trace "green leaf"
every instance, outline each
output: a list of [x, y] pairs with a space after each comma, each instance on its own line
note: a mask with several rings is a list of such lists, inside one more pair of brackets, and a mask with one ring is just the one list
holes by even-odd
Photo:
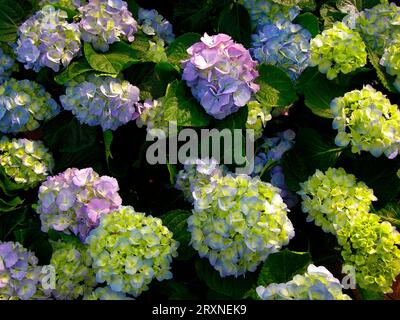
[[209, 288], [219, 293], [234, 299], [239, 299], [244, 297], [248, 290], [254, 286], [257, 280], [257, 275], [253, 272], [248, 272], [244, 278], [244, 276], [240, 276], [236, 278], [232, 276], [230, 277], [220, 277], [219, 272], [214, 269], [210, 264], [209, 260], [197, 258], [195, 262], [195, 267], [199, 278], [206, 283]]
[[163, 100], [164, 114], [165, 120], [170, 121], [176, 121], [178, 126], [188, 127], [186, 126], [199, 127], [207, 126], [210, 122], [210, 118], [204, 111], [191, 94], [189, 90], [183, 81], [176, 80], [167, 86], [166, 95]]
[[139, 7], [135, 0], [128, 0], [126, 1], [128, 5], [128, 10], [132, 13], [133, 17], [137, 20], [138, 19], [138, 15]]
[[274, 107], [285, 107], [290, 105], [294, 103], [297, 99], [296, 91], [291, 80], [287, 74], [281, 69], [275, 66], [262, 64], [259, 69], [259, 76], [256, 81], [260, 86], [260, 90], [256, 93], [255, 97], [263, 106]]
[[167, 166], [169, 174], [170, 180], [171, 185], [175, 185], [175, 178], [177, 173], [177, 169], [176, 165], [172, 164], [169, 163], [167, 159]]
[[311, 255], [307, 252], [296, 252], [285, 249], [279, 252], [271, 254], [264, 263], [261, 269], [258, 279], [258, 285], [262, 285], [265, 286], [274, 283], [284, 283], [292, 280], [295, 275], [299, 274], [303, 274], [306, 272], [307, 268], [312, 262]]
[[12, 198], [11, 200], [7, 200], [0, 198], [0, 213], [10, 212], [15, 210], [24, 202], [19, 196]]
[[340, 155], [343, 149], [338, 147], [332, 142], [333, 138], [328, 137], [321, 134], [316, 130], [309, 128], [301, 128], [297, 134], [295, 147], [288, 152], [283, 156], [281, 164], [285, 175], [285, 180], [287, 185], [290, 190], [295, 191], [299, 191], [299, 183], [303, 182], [318, 169], [325, 171], [330, 167], [334, 166]]
[[67, 113], [63, 113], [45, 124], [43, 139], [46, 145], [53, 150], [57, 150], [60, 152], [78, 152], [91, 147], [95, 144], [97, 137], [97, 131], [96, 127], [80, 124], [76, 118]]
[[248, 12], [242, 5], [237, 3], [233, 3], [223, 9], [219, 17], [218, 24], [218, 32], [230, 35], [237, 42], [242, 44], [246, 47], [250, 47], [251, 43], [251, 38], [252, 30], [250, 17]]
[[307, 68], [300, 77], [297, 84], [297, 91], [305, 96], [305, 105], [315, 114], [324, 118], [333, 118], [330, 108], [331, 101], [335, 98], [341, 96], [346, 92], [345, 88], [340, 87], [327, 79], [325, 75], [319, 72], [317, 67], [312, 68]]
[[134, 64], [139, 63], [138, 53], [129, 45], [123, 42], [118, 42], [111, 45], [109, 51], [103, 53], [95, 51], [90, 43], [84, 43], [84, 54], [89, 65], [95, 70], [106, 74], [110, 74], [117, 75], [123, 70]]
[[154, 70], [157, 77], [160, 81], [164, 82], [169, 83], [177, 79], [180, 75], [176, 68], [171, 64], [167, 62], [161, 62], [156, 64]]
[[31, 8], [30, 6], [24, 6], [16, 1], [11, 2], [6, 0], [2, 0], [0, 3], [0, 42], [15, 42], [17, 37], [17, 30], [19, 26], [22, 22], [24, 18], [28, 13]]
[[67, 82], [80, 75], [87, 72], [92, 71], [93, 71], [93, 69], [88, 63], [86, 60], [82, 60], [74, 62], [73, 62], [61, 73], [55, 76], [54, 79], [57, 83], [61, 85], [65, 85]]
[[189, 56], [187, 49], [195, 43], [200, 41], [201, 35], [196, 33], [186, 33], [176, 38], [168, 47], [167, 51], [166, 51], [169, 61], [179, 69], [181, 66], [181, 61], [186, 60]]
[[370, 291], [360, 288], [359, 289], [359, 290], [364, 301], [365, 300], [384, 300], [384, 294], [379, 292], [374, 291]]
[[400, 202], [392, 202], [390, 203], [389, 203], [383, 208], [379, 210], [373, 210], [374, 213], [380, 216], [385, 220], [389, 222], [400, 230]]
[[3, 192], [5, 195], [10, 197], [15, 196], [16, 192], [19, 190], [24, 189], [24, 185], [19, 184], [15, 182], [9, 177], [7, 175], [1, 167], [0, 168], [0, 188]]
[[294, 22], [302, 26], [306, 29], [311, 33], [312, 37], [314, 37], [320, 33], [319, 22], [317, 17], [313, 14], [309, 12], [308, 12], [298, 15], [294, 21]]
[[113, 159], [111, 151], [111, 145], [113, 141], [113, 133], [111, 130], [107, 130], [103, 132], [103, 139], [104, 137], [105, 150], [107, 164], [110, 158]]
[[248, 106], [246, 105], [238, 110], [238, 111], [232, 114], [221, 120], [216, 120], [215, 126], [216, 128], [221, 130], [227, 128], [232, 130], [235, 129], [245, 129], [248, 116]]
[[337, 21], [342, 21], [342, 20], [346, 15], [346, 14], [339, 11], [339, 10], [332, 6], [327, 4], [323, 4], [320, 9], [320, 15], [322, 19], [324, 22], [324, 29], [331, 28], [333, 24]]
[[384, 67], [380, 65], [379, 60], [380, 60], [378, 56], [372, 49], [367, 46], [367, 51], [369, 60], [374, 68], [375, 68], [378, 78], [382, 84], [389, 92], [394, 93], [398, 93], [395, 87], [393, 86], [394, 78], [386, 73]]
[[183, 210], [174, 210], [160, 216], [160, 217], [164, 224], [173, 234], [173, 238], [180, 243], [178, 250], [178, 260], [188, 260], [194, 256], [196, 251], [192, 248], [189, 244], [191, 236], [187, 229], [188, 228], [187, 221], [191, 214], [190, 212]]

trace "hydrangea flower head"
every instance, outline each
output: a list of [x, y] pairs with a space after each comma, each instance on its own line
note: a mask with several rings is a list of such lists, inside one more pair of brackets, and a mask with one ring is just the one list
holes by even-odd
[[243, 275], [248, 271], [252, 272], [256, 270], [257, 266], [267, 258], [269, 254], [276, 252], [283, 246], [287, 244], [294, 235], [293, 225], [287, 216], [288, 209], [279, 194], [280, 190], [268, 183], [264, 183], [258, 178], [251, 178], [245, 175], [232, 176], [227, 175], [216, 180], [214, 184], [200, 186], [192, 193], [195, 200], [193, 213], [188, 220], [188, 229], [191, 234], [191, 243], [194, 249], [199, 252], [200, 257], [207, 257], [214, 268], [220, 273], [221, 277]]
[[198, 188], [202, 186], [206, 186], [212, 184], [218, 178], [222, 177], [225, 170], [215, 159], [211, 158], [212, 159], [200, 159], [190, 160], [184, 165], [184, 169], [178, 172], [177, 177], [176, 183], [175, 187], [183, 192], [185, 199], [190, 202], [193, 202], [194, 200], [192, 193], [194, 191]]
[[367, 45], [379, 55], [382, 55], [385, 48], [391, 41], [400, 35], [400, 7], [393, 2], [391, 3], [382, 3], [368, 9], [366, 9], [356, 14], [347, 16], [344, 21], [353, 29], [357, 30]]
[[98, 77], [92, 74], [80, 82], [74, 81], [69, 83], [66, 90], [66, 94], [59, 98], [64, 109], [72, 111], [79, 121], [92, 126], [101, 125], [104, 131], [109, 130], [115, 130], [120, 126], [139, 117], [138, 103], [140, 98], [140, 90], [126, 81], [110, 77]]
[[54, 162], [52, 155], [48, 151], [48, 150], [41, 141], [33, 141], [25, 139], [9, 139], [4, 135], [0, 140], [0, 166], [7, 176], [11, 178], [17, 183], [24, 185], [27, 188], [34, 187], [46, 178], [53, 168]]
[[392, 285], [396, 278], [400, 273], [400, 233], [388, 222], [381, 222], [380, 217], [374, 214], [366, 212], [362, 212], [355, 216], [346, 224], [337, 231], [338, 243], [343, 247], [342, 252], [342, 256], [346, 265], [354, 266], [356, 273], [356, 283], [362, 288], [372, 291], [387, 293], [392, 293]]
[[18, 81], [14, 79], [9, 80], [0, 86], [0, 131], [3, 133], [14, 133], [28, 131], [32, 131], [38, 128], [41, 121], [49, 120], [55, 116], [60, 112], [60, 108], [56, 102], [51, 98], [50, 94], [45, 91], [44, 87], [32, 81], [26, 80]]
[[155, 10], [150, 10], [139, 8], [138, 15], [138, 22], [141, 26], [143, 32], [148, 35], [155, 36], [159, 37], [169, 45], [175, 38], [173, 31], [173, 27], [171, 23], [170, 23], [162, 16]]
[[367, 56], [366, 47], [360, 35], [355, 31], [350, 29], [342, 22], [336, 22], [332, 28], [324, 30], [323, 32], [311, 40], [311, 47], [310, 66], [318, 66], [319, 72], [326, 74], [327, 78], [331, 80], [337, 77], [339, 73], [347, 74], [367, 64]]
[[252, 22], [255, 27], [261, 26], [267, 24], [282, 23], [288, 21], [293, 21], [300, 12], [300, 7], [296, 6], [287, 6], [281, 5], [276, 3], [271, 0], [241, 0], [238, 2], [244, 5], [244, 6], [249, 12]]
[[16, 66], [14, 58], [12, 57], [8, 54], [0, 47], [0, 85], [7, 81], [10, 77], [12, 72], [16, 69], [17, 66]]
[[96, 284], [96, 280], [94, 270], [91, 268], [92, 260], [88, 254], [86, 246], [81, 244], [62, 242], [61, 241], [53, 243], [53, 252], [50, 263], [55, 268], [56, 276], [56, 284], [55, 288], [52, 292], [53, 297], [58, 300], [72, 300], [89, 293]]
[[72, 59], [80, 53], [80, 34], [78, 25], [74, 23], [67, 23], [67, 12], [56, 9], [49, 5], [37, 12], [20, 26], [18, 30], [18, 40], [15, 49], [17, 60], [24, 64], [26, 69], [32, 69], [37, 72], [43, 67], [48, 67], [58, 73], [60, 66], [67, 67]]
[[41, 267], [38, 266], [38, 260], [34, 254], [26, 249], [20, 244], [17, 242], [0, 242], [0, 296], [7, 300], [12, 299], [28, 300], [44, 298], [45, 294], [41, 287], [41, 281], [42, 277], [41, 272]]
[[335, 98], [331, 103], [331, 110], [334, 116], [333, 128], [339, 130], [335, 140], [336, 144], [343, 147], [351, 144], [353, 153], [360, 153], [360, 151], [365, 151], [370, 152], [373, 156], [378, 157], [384, 154], [391, 159], [395, 158], [398, 154], [400, 149], [400, 112], [397, 105], [392, 105], [385, 95], [368, 85], [360, 90], [354, 90], [345, 94], [343, 97]]
[[276, 283], [271, 284], [266, 287], [260, 286], [256, 289], [257, 293], [262, 300], [351, 300], [350, 297], [342, 292], [342, 286], [339, 280], [334, 277], [324, 266], [317, 267], [312, 264], [308, 266], [307, 271], [304, 275], [295, 275], [293, 279], [287, 283], [275, 284]]
[[259, 27], [258, 32], [251, 37], [253, 39], [251, 52], [254, 58], [260, 63], [275, 65], [285, 70], [292, 80], [296, 80], [307, 67], [309, 62], [310, 54], [310, 47], [311, 35], [309, 31], [298, 25], [288, 22], [280, 24], [266, 24]]
[[187, 50], [190, 56], [189, 60], [183, 61], [183, 78], [191, 89], [193, 95], [200, 103], [207, 113], [218, 119], [222, 119], [235, 112], [241, 107], [245, 106], [250, 100], [253, 94], [259, 90], [259, 86], [252, 81], [259, 75], [256, 69], [257, 62], [253, 61], [248, 50], [241, 45], [234, 42], [229, 35], [221, 34], [210, 36], [205, 33], [200, 42], [196, 43]]
[[99, 176], [92, 168], [88, 168], [79, 170], [75, 168], [70, 168], [56, 176], [48, 177], [46, 181], [42, 183], [39, 189], [39, 200], [37, 209], [42, 223], [42, 231], [46, 232], [51, 229], [69, 234], [79, 235], [80, 239], [84, 240], [89, 232], [99, 224], [101, 216], [107, 215], [120, 206], [122, 201], [118, 193], [119, 189], [118, 183], [116, 179], [106, 176]]
[[81, 34], [83, 41], [91, 43], [95, 49], [104, 52], [109, 50], [109, 45], [120, 40], [126, 40], [129, 42], [133, 42], [135, 38], [134, 35], [137, 31], [137, 23], [128, 9], [128, 6], [126, 2], [121, 0], [89, 0], [89, 3], [79, 8], [82, 18], [79, 25], [81, 30]]
[[160, 219], [137, 212], [131, 207], [120, 207], [116, 212], [102, 217], [99, 227], [93, 230], [87, 239], [89, 253], [93, 259], [93, 267], [96, 271], [96, 278], [99, 283], [106, 282], [114, 292], [130, 294], [135, 297], [147, 289], [150, 282], [155, 278], [159, 281], [172, 278], [170, 267], [172, 258], [177, 256], [177, 248], [179, 244], [172, 238], [172, 234], [162, 223]]
[[301, 189], [298, 193], [302, 198], [302, 210], [308, 214], [307, 221], [315, 221], [316, 226], [321, 226], [324, 231], [334, 234], [348, 223], [349, 219], [360, 213], [369, 211], [372, 202], [378, 199], [373, 195], [373, 190], [369, 188], [362, 182], [357, 182], [356, 177], [351, 174], [347, 174], [343, 168], [336, 169], [330, 168], [324, 173], [318, 169], [306, 182], [300, 184]]

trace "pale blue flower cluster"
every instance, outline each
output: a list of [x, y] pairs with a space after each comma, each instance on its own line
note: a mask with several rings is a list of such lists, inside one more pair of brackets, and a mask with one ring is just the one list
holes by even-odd
[[58, 73], [60, 66], [67, 67], [72, 59], [80, 53], [81, 47], [79, 26], [74, 23], [68, 23], [67, 18], [67, 12], [56, 9], [50, 5], [37, 12], [22, 24], [18, 30], [18, 41], [14, 48], [18, 61], [24, 64], [26, 69], [32, 69], [37, 72], [43, 67], [48, 67]]
[[12, 72], [14, 71], [15, 61], [12, 57], [4, 52], [2, 48], [0, 48], [0, 84], [2, 84], [7, 81], [10, 77]]
[[342, 292], [343, 287], [339, 280], [332, 275], [324, 266], [317, 267], [312, 264], [308, 266], [307, 271], [304, 275], [295, 275], [293, 279], [286, 283], [279, 283], [281, 284], [272, 283], [266, 287], [260, 286], [256, 288], [257, 293], [262, 300], [351, 300], [350, 297]]
[[50, 94], [45, 91], [44, 87], [32, 81], [26, 80], [18, 81], [12, 78], [0, 86], [0, 132], [5, 133], [13, 133], [36, 130], [40, 125], [40, 121], [45, 121], [50, 119], [57, 115], [60, 111], [60, 108], [56, 102], [51, 98]]
[[117, 78], [107, 77], [99, 77], [94, 75], [90, 75], [79, 82], [73, 81], [67, 85], [66, 94], [60, 97], [63, 108], [72, 112], [80, 122], [92, 126], [101, 125], [104, 131], [109, 130], [115, 130], [122, 125], [138, 118], [140, 114], [138, 105], [140, 92], [138, 88], [132, 85], [127, 81], [121, 80]]
[[244, 175], [233, 176], [227, 175], [215, 180], [214, 184], [198, 186], [192, 194], [195, 200], [193, 213], [188, 219], [188, 230], [191, 234], [191, 244], [201, 257], [206, 257], [222, 277], [231, 276], [237, 277], [243, 275], [248, 271], [253, 272], [270, 254], [278, 251], [294, 237], [294, 228], [287, 216], [288, 210], [279, 193], [279, 189], [268, 183], [264, 183], [258, 178], [254, 178]]
[[137, 31], [137, 23], [128, 9], [128, 6], [126, 2], [121, 0], [89, 0], [89, 3], [79, 8], [81, 16], [81, 20], [79, 25], [81, 30], [81, 36], [83, 41], [91, 43], [95, 49], [103, 52], [108, 51], [110, 45], [123, 39], [133, 43], [135, 38], [134, 35]]
[[41, 287], [41, 269], [38, 265], [38, 260], [34, 254], [26, 249], [18, 242], [0, 242], [0, 300], [24, 300], [45, 298], [45, 294]]
[[310, 32], [299, 25], [291, 23], [289, 20], [282, 23], [266, 24], [259, 26], [257, 33], [252, 36], [252, 47], [251, 52], [253, 57], [260, 63], [275, 65], [285, 70], [292, 80], [296, 80], [305, 69], [307, 68], [310, 56], [310, 46], [311, 36]]
[[263, 26], [261, 25], [269, 24], [282, 23], [288, 21], [293, 21], [300, 12], [300, 8], [297, 6], [287, 6], [281, 5], [276, 3], [271, 0], [239, 0], [249, 12], [254, 27]]
[[138, 22], [140, 25], [142, 30], [145, 34], [158, 37], [164, 41], [169, 45], [175, 38], [173, 31], [173, 27], [171, 23], [170, 23], [162, 16], [155, 10], [147, 10], [139, 7], [138, 18]]

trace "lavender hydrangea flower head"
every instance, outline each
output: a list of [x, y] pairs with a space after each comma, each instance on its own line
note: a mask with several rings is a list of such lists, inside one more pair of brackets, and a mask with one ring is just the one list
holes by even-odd
[[104, 131], [111, 129], [115, 130], [120, 126], [138, 118], [140, 114], [138, 103], [140, 93], [139, 89], [128, 82], [110, 77], [98, 77], [94, 75], [90, 75], [80, 82], [72, 81], [67, 85], [66, 94], [60, 97], [60, 100], [64, 109], [72, 111], [79, 121], [92, 126], [101, 125]]
[[305, 69], [307, 68], [310, 56], [310, 47], [311, 35], [309, 31], [298, 25], [287, 22], [286, 23], [266, 24], [258, 28], [258, 33], [252, 36], [253, 42], [251, 52], [254, 58], [260, 63], [271, 64], [280, 67], [286, 71], [292, 80], [296, 80]]
[[34, 254], [23, 247], [20, 243], [14, 242], [0, 242], [0, 296], [6, 299], [18, 299], [22, 300], [37, 299], [45, 298], [45, 293], [42, 289], [40, 284], [41, 280], [41, 269], [38, 265], [38, 260]]
[[141, 26], [143, 32], [148, 35], [157, 36], [168, 44], [170, 44], [175, 38], [173, 31], [173, 27], [171, 23], [170, 23], [162, 16], [155, 10], [147, 10], [139, 7], [138, 17], [138, 21]]
[[77, 24], [67, 22], [67, 12], [56, 9], [50, 5], [37, 12], [20, 26], [18, 30], [18, 40], [14, 50], [17, 56], [17, 60], [24, 64], [26, 69], [32, 69], [37, 72], [43, 67], [48, 67], [58, 73], [61, 65], [64, 67], [68, 66], [71, 60], [80, 53], [80, 32]]
[[45, 91], [44, 87], [34, 82], [27, 80], [18, 81], [14, 79], [11, 79], [0, 86], [0, 132], [5, 133], [13, 133], [36, 130], [40, 125], [40, 121], [45, 121], [51, 119], [59, 113], [60, 108], [56, 102], [51, 98], [50, 94]]
[[119, 189], [118, 183], [116, 179], [106, 176], [100, 176], [90, 168], [79, 170], [75, 168], [71, 168], [56, 176], [50, 177], [39, 187], [39, 198], [37, 210], [42, 223], [42, 231], [46, 232], [50, 229], [63, 232], [67, 234], [74, 234], [79, 236], [82, 241], [86, 238], [87, 234], [94, 228], [98, 226], [101, 216], [106, 215], [119, 207], [122, 202], [121, 198], [118, 193]]
[[0, 47], [0, 84], [2, 84], [7, 81], [10, 77], [12, 72], [16, 69], [17, 66], [13, 57], [12, 57]]
[[135, 38], [134, 35], [137, 31], [137, 23], [128, 9], [128, 6], [126, 2], [121, 0], [89, 0], [89, 3], [79, 8], [82, 17], [80, 24], [81, 34], [83, 41], [91, 43], [95, 49], [103, 52], [108, 51], [109, 45], [122, 39], [133, 42]]
[[240, 2], [249, 12], [252, 22], [255, 27], [261, 26], [267, 24], [273, 24], [278, 22], [293, 21], [300, 12], [300, 7], [296, 6], [287, 6], [276, 3], [270, 0], [240, 0]]
[[259, 90], [259, 86], [252, 81], [259, 75], [255, 68], [257, 64], [251, 57], [249, 51], [240, 44], [235, 43], [230, 36], [223, 34], [212, 36], [205, 33], [200, 42], [196, 43], [187, 50], [190, 56], [189, 60], [183, 61], [183, 78], [191, 89], [194, 96], [204, 108], [207, 113], [218, 119], [222, 119], [235, 112], [241, 107], [245, 106], [250, 100], [253, 94]]

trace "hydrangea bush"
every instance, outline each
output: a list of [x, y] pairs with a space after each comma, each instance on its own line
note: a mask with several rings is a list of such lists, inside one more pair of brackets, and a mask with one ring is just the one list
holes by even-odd
[[50, 68], [56, 72], [62, 67], [68, 66], [72, 59], [80, 53], [80, 34], [78, 25], [74, 23], [68, 23], [67, 18], [67, 14], [65, 11], [56, 9], [50, 5], [40, 10], [21, 25], [18, 30], [18, 40], [15, 49], [18, 61], [24, 64], [26, 69], [32, 69], [37, 72], [44, 67]]
[[23, 185], [27, 188], [34, 187], [45, 179], [53, 169], [54, 163], [53, 157], [45, 146], [42, 141], [33, 141], [26, 139], [14, 139], [10, 140], [5, 136], [0, 139], [0, 166], [6, 175], [19, 184]]
[[100, 283], [106, 282], [112, 290], [118, 293], [126, 293], [136, 297], [146, 290], [154, 277], [159, 281], [171, 279], [170, 265], [173, 257], [176, 257], [179, 243], [172, 238], [172, 234], [162, 223], [160, 219], [137, 212], [131, 207], [122, 207], [111, 214], [102, 217], [99, 227], [92, 231], [87, 239], [89, 253], [93, 260], [93, 267], [96, 272], [96, 280]]
[[39, 200], [37, 209], [42, 225], [42, 231], [47, 232], [51, 229], [69, 234], [79, 235], [80, 239], [84, 240], [90, 231], [98, 226], [101, 216], [109, 214], [120, 206], [122, 201], [118, 193], [119, 189], [118, 183], [116, 179], [108, 176], [100, 176], [91, 168], [81, 169], [71, 168], [55, 176], [49, 177], [40, 187], [38, 196]]
[[0, 86], [0, 131], [3, 133], [14, 133], [28, 131], [32, 131], [38, 128], [41, 122], [48, 120], [54, 117], [60, 112], [60, 108], [56, 101], [52, 98], [50, 94], [46, 92], [44, 86], [29, 80], [17, 80], [12, 78]]
[[[399, 4], [385, 0], [352, 1], [314, 0], [173, 0], [157, 1], [135, 0], [1, 0], [0, 11], [0, 300], [133, 300], [137, 303], [162, 300], [250, 299], [263, 300], [399, 300], [400, 262], [400, 116]], [[271, 308], [267, 301], [260, 301], [263, 307]]]

